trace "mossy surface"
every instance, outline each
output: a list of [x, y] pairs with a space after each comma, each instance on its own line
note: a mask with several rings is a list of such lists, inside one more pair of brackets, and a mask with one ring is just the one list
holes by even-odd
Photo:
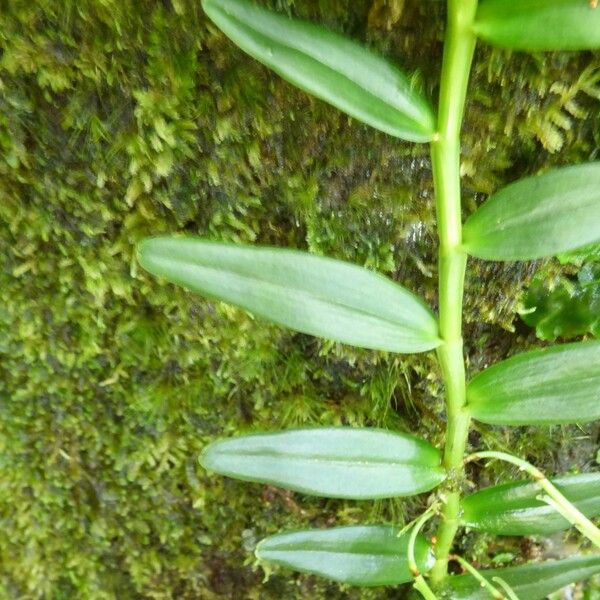
[[[305, 249], [363, 264], [393, 277], [436, 305], [436, 240], [428, 147], [406, 143], [372, 131], [288, 85], [239, 51], [207, 22], [197, 0], [13, 0], [0, 3], [0, 524], [0, 599], [23, 599], [401, 598], [403, 591], [360, 591], [277, 570], [265, 584], [262, 570], [253, 565], [253, 547], [260, 538], [284, 528], [385, 521], [403, 523], [415, 517], [428, 499], [361, 503], [322, 500], [208, 475], [196, 459], [209, 440], [242, 432], [315, 424], [375, 425], [415, 432], [440, 445], [444, 429], [441, 383], [433, 355], [395, 356], [357, 350], [282, 330], [219, 303], [211, 303], [146, 275], [135, 263], [134, 245], [145, 236], [174, 232]], [[548, 167], [593, 159], [600, 149], [599, 56], [591, 53], [538, 55], [512, 54], [481, 47], [477, 53], [464, 131], [465, 215], [503, 183]], [[419, 0], [332, 1], [278, 0], [269, 6], [319, 22], [362, 41], [416, 73], [431, 98], [437, 95], [445, 3]], [[472, 261], [467, 278], [465, 332], [470, 372], [539, 342], [517, 316], [523, 291], [540, 266], [553, 276], [562, 273], [560, 264], [495, 264]], [[581, 428], [505, 429], [480, 426], [471, 434], [473, 447], [511, 448], [550, 472], [593, 469], [600, 436], [597, 424]], [[483, 564], [511, 551], [519, 561], [529, 555], [512, 540], [492, 540], [468, 534], [458, 541], [469, 557]], [[496, 467], [469, 473], [477, 485], [507, 475]]]

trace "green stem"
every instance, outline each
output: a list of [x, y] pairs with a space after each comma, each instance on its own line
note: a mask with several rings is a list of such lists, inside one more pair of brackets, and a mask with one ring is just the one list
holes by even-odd
[[413, 584], [413, 588], [419, 592], [425, 600], [438, 600], [437, 596], [433, 592], [429, 587], [426, 582], [422, 575], [419, 575], [415, 580]]
[[463, 460], [471, 418], [465, 409], [465, 372], [462, 335], [462, 306], [466, 257], [461, 248], [462, 235], [460, 168], [460, 134], [469, 75], [476, 41], [472, 29], [478, 0], [448, 0], [448, 21], [445, 39], [441, 81], [438, 122], [438, 135], [432, 144], [432, 164], [435, 190], [439, 243], [439, 290], [440, 332], [444, 343], [437, 351], [446, 391], [447, 427], [444, 464], [449, 476], [444, 507], [436, 545], [436, 562], [432, 570], [432, 583], [439, 586], [447, 575], [448, 558], [458, 527], [461, 483], [464, 475]]
[[593, 522], [584, 515], [547, 479], [544, 473], [526, 461], [518, 458], [506, 453], [493, 451], [481, 451], [468, 456], [467, 461], [473, 460], [479, 458], [492, 458], [502, 460], [518, 466], [522, 470], [527, 472], [546, 493], [549, 497], [541, 499], [551, 506], [580, 531], [584, 535], [598, 547], [600, 547], [600, 529], [593, 524]]
[[434, 514], [437, 509], [437, 504], [435, 504], [422, 514], [413, 527], [409, 539], [407, 552], [408, 556], [409, 568], [414, 579], [413, 587], [427, 600], [438, 600], [418, 568], [415, 557], [415, 545], [418, 534], [424, 525]]
[[481, 587], [487, 589], [490, 593], [493, 598], [497, 600], [506, 600], [506, 597], [498, 590], [487, 580], [471, 565], [466, 560], [456, 554], [451, 557], [458, 562], [462, 567], [476, 579], [480, 582]]
[[503, 588], [504, 591], [507, 596], [508, 600], [520, 600], [516, 594], [508, 584], [508, 583], [501, 578], [496, 576], [497, 577], [492, 577], [492, 581], [493, 581]]

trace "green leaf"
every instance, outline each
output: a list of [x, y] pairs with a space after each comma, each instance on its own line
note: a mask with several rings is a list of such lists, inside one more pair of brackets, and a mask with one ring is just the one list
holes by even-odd
[[[545, 535], [568, 529], [572, 525], [544, 501], [536, 499], [544, 493], [535, 482], [523, 481], [489, 487], [464, 498], [462, 502], [462, 520], [465, 525], [478, 530], [500, 535]], [[590, 518], [600, 514], [600, 472], [554, 478], [552, 482], [566, 498], [570, 501], [584, 514]]]
[[539, 272], [535, 276], [522, 301], [523, 307], [520, 313], [521, 319], [528, 325], [535, 328], [536, 335], [539, 339], [553, 341], [559, 337], [565, 339], [591, 334], [600, 339], [600, 261], [585, 264], [578, 272], [575, 279], [564, 275], [549, 281], [547, 273]]
[[513, 49], [535, 51], [568, 50], [580, 50], [600, 48], [600, 8], [594, 6], [593, 0], [483, 0], [480, 5], [476, 17], [474, 28], [477, 35], [484, 40], [492, 44]]
[[489, 260], [527, 260], [554, 255], [581, 247], [600, 240], [600, 162], [555, 169], [543, 175], [526, 178], [510, 185], [495, 194], [476, 211], [465, 223], [463, 235], [463, 247], [470, 255]]
[[242, 0], [203, 0], [202, 4], [206, 13], [219, 28], [244, 51], [276, 72], [285, 79], [303, 90], [333, 105], [356, 119], [394, 136], [417, 142], [431, 141], [435, 130], [434, 116], [427, 102], [403, 73], [385, 60], [352, 41], [321, 27], [269, 11]]
[[[312, 573], [335, 581], [357, 586], [390, 586], [412, 581], [412, 576], [408, 565], [407, 550], [409, 533], [398, 536], [398, 531], [388, 526], [355, 526], [329, 529], [304, 531], [279, 534], [265, 539], [258, 544], [255, 555], [259, 558], [298, 571]], [[416, 540], [415, 549], [415, 558], [419, 570], [425, 572], [431, 568], [433, 561], [431, 550], [424, 538], [419, 535]]]
[[211, 242], [193, 238], [165, 238], [146, 239], [139, 247], [139, 262], [145, 269], [170, 281], [211, 298], [229, 302], [271, 321], [298, 331], [361, 347], [398, 352], [418, 352], [433, 349], [441, 343], [435, 318], [428, 307], [412, 293], [383, 276], [351, 264], [298, 251], [264, 247], [254, 247]]
[[[600, 554], [585, 556], [579, 556], [562, 560], [543, 562], [514, 567], [485, 570], [480, 571], [481, 575], [493, 584], [492, 577], [500, 577], [511, 587], [518, 597], [524, 600], [543, 600], [548, 595], [572, 583], [584, 580], [600, 572]], [[448, 578], [453, 600], [490, 600], [490, 593], [481, 587], [480, 582], [470, 575], [461, 575]]]
[[445, 473], [440, 464], [440, 453], [426, 442], [412, 436], [375, 429], [333, 428], [315, 428], [251, 435], [219, 441], [208, 445], [200, 460], [204, 468], [238, 479], [265, 483], [309, 494], [335, 498], [368, 499], [415, 495], [433, 489], [444, 479]]
[[600, 418], [600, 341], [560, 345], [536, 351], [519, 354], [495, 365], [479, 374], [467, 385], [467, 402], [473, 417], [485, 423], [511, 425], [539, 425], [581, 423]]

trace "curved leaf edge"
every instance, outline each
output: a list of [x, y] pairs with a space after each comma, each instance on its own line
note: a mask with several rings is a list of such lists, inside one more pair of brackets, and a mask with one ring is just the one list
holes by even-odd
[[[288, 530], [263, 538], [255, 547], [254, 554], [259, 563], [269, 563], [301, 573], [314, 574], [322, 578], [357, 587], [369, 588], [394, 586], [411, 581], [414, 576], [408, 571], [403, 575], [394, 569], [393, 581], [383, 582], [359, 582], [361, 575], [357, 574], [351, 578], [331, 577], [307, 568], [300, 568], [291, 564], [287, 561], [273, 559], [266, 556], [268, 548], [265, 552], [265, 547], [280, 540], [292, 537], [297, 534], [324, 536], [332, 535], [336, 533], [351, 533], [357, 531], [364, 533], [371, 532], [375, 534], [395, 534], [401, 544], [407, 544], [411, 532], [401, 532], [396, 526], [385, 524], [372, 524], [368, 525], [349, 525], [329, 528]], [[435, 562], [433, 550], [426, 538], [419, 533], [415, 540], [415, 558], [419, 571], [424, 574], [431, 570]], [[400, 556], [396, 550], [387, 554], [391, 556]], [[326, 542], [331, 540], [321, 540]], [[368, 566], [372, 566], [372, 561]]]
[[[144, 270], [153, 275], [189, 291], [196, 293], [212, 301], [221, 302], [255, 315], [262, 319], [292, 331], [296, 331], [322, 339], [327, 339], [350, 346], [377, 351], [403, 354], [427, 352], [437, 348], [444, 343], [439, 336], [439, 324], [436, 316], [426, 301], [404, 286], [380, 273], [356, 264], [326, 256], [312, 254], [303, 250], [256, 244], [237, 244], [206, 239], [200, 236], [178, 235], [160, 235], [145, 238], [138, 242], [136, 248], [137, 260]], [[151, 254], [156, 251], [155, 246], [160, 243], [181, 241], [185, 243], [196, 242], [217, 248], [238, 248], [246, 252], [275, 252], [281, 256], [311, 260], [322, 265], [339, 266], [363, 271], [376, 280], [388, 286], [394, 286], [418, 306], [422, 312], [421, 317], [426, 314], [429, 320], [427, 328], [407, 323], [391, 323], [396, 327], [402, 326], [405, 330], [413, 332], [415, 339], [419, 338], [419, 344], [412, 340], [410, 349], [395, 347], [380, 347], [373, 344], [360, 345], [314, 333], [308, 333], [254, 310], [248, 309], [236, 303], [205, 291], [198, 291], [191, 289], [189, 284], [176, 280], [176, 278], [165, 275], [162, 268], [157, 268]], [[359, 311], [351, 306], [338, 303], [342, 307]], [[369, 315], [379, 319], [386, 319], [375, 315]], [[237, 277], [244, 275], [233, 272]], [[319, 301], [328, 302], [325, 297]]]
[[[331, 427], [308, 427], [261, 432], [254, 432], [243, 435], [218, 439], [207, 444], [198, 457], [199, 464], [206, 470], [235, 480], [271, 486], [296, 492], [314, 497], [363, 501], [386, 499], [393, 497], [410, 497], [429, 492], [437, 487], [447, 478], [447, 474], [442, 465], [442, 456], [440, 451], [425, 440], [414, 435], [377, 428], [364, 427], [358, 428], [339, 426]], [[438, 460], [427, 465], [414, 461], [415, 470], [427, 470], [432, 482], [411, 493], [376, 493], [372, 492], [336, 495], [329, 493], [318, 493], [311, 489], [298, 485], [284, 485], [277, 478], [248, 476], [226, 469], [220, 469], [216, 466], [210, 455], [218, 446], [231, 441], [268, 436], [283, 436], [287, 433], [304, 432], [323, 432], [328, 430], [376, 433], [399, 437], [413, 441]]]
[[[394, 65], [376, 53], [351, 39], [305, 19], [293, 18], [287, 18], [291, 22], [295, 22], [305, 28], [309, 28], [318, 34], [325, 34], [331, 39], [337, 39], [344, 44], [352, 44], [362, 51], [370, 54], [373, 59], [378, 59], [386, 63], [395, 70], [397, 77], [404, 81], [404, 85], [409, 89], [415, 103], [414, 114], [403, 113], [403, 117], [411, 122], [412, 131], [404, 130], [380, 123], [370, 122], [364, 119], [357, 113], [353, 113], [351, 107], [338, 105], [328, 98], [319, 94], [297, 81], [292, 80], [288, 73], [267, 62], [256, 52], [244, 47], [236, 41], [232, 41], [245, 52], [303, 91], [334, 106], [351, 117], [376, 129], [397, 138], [418, 143], [428, 143], [436, 138], [436, 121], [434, 112], [426, 98], [415, 90], [410, 90], [412, 86], [408, 77]], [[254, 30], [245, 23], [232, 15], [216, 0], [202, 0], [203, 9], [215, 24], [229, 37], [228, 33], [223, 30], [221, 21], [223, 16], [238, 21], [238, 26], [244, 29], [248, 29], [257, 36], [264, 38], [264, 34]], [[375, 102], [385, 104], [385, 100], [379, 97], [356, 81], [346, 75], [341, 75], [354, 85], [360, 88], [364, 94], [371, 96]], [[284, 15], [269, 10], [253, 8], [276, 18], [287, 19]], [[318, 63], [321, 68], [327, 68], [335, 77], [341, 74], [324, 63]], [[391, 106], [389, 108], [402, 114], [398, 108]], [[300, 52], [290, 46], [287, 51]], [[316, 58], [310, 56], [311, 60], [318, 62]], [[276, 43], [268, 40], [271, 45]], [[420, 106], [416, 107], [417, 102]]]

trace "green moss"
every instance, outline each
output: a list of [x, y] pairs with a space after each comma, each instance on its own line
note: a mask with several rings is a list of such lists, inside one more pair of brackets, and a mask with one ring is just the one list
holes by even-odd
[[[207, 441], [244, 431], [310, 424], [373, 424], [417, 432], [439, 444], [444, 430], [440, 378], [431, 356], [395, 357], [324, 343], [265, 324], [231, 308], [208, 302], [146, 276], [136, 265], [133, 248], [143, 236], [179, 231], [222, 239], [298, 247], [356, 262], [387, 273], [436, 304], [435, 236], [430, 166], [426, 147], [403, 143], [370, 130], [292, 88], [242, 54], [207, 22], [196, 0], [38, 0], [13, 0], [0, 14], [0, 297], [0, 420], [0, 520], [0, 596], [7, 599], [120, 598], [382, 598], [382, 591], [356, 591], [281, 571], [262, 584], [262, 571], [253, 567], [253, 542], [285, 527], [412, 519], [427, 499], [360, 504], [320, 500], [206, 475], [196, 461]], [[464, 136], [465, 203], [467, 212], [500, 184], [549, 165], [586, 160], [600, 145], [595, 81], [598, 57], [590, 54], [531, 57], [481, 49], [478, 54]], [[311, 18], [366, 42], [417, 73], [429, 95], [436, 96], [444, 16], [442, 2], [274, 2], [279, 9]], [[516, 309], [537, 265], [491, 268], [476, 262], [469, 277], [466, 302], [471, 370], [535, 343], [529, 330], [507, 333], [518, 324]], [[529, 457], [550, 471], [588, 464], [590, 444], [567, 428], [559, 433], [481, 429], [472, 442], [527, 448]], [[479, 543], [482, 558], [498, 552]]]

